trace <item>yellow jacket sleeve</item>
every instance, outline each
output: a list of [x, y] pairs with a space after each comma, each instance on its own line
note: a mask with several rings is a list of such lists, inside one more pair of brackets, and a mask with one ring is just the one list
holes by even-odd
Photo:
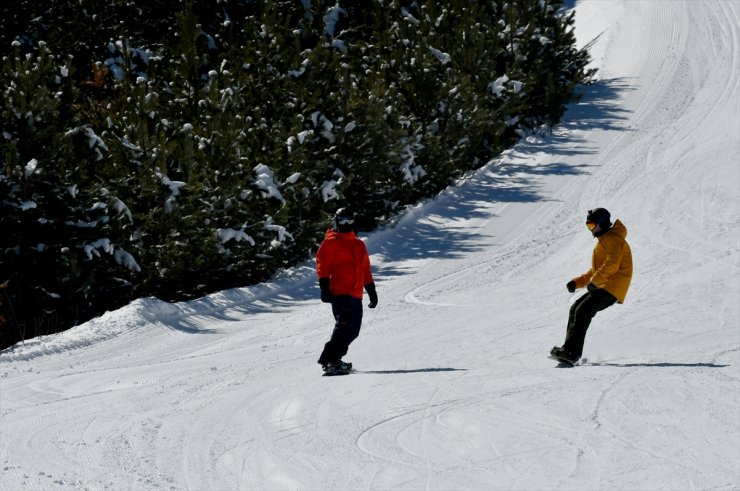
[[623, 241], [617, 240], [611, 237], [606, 236], [600, 242], [601, 248], [598, 267], [595, 263], [592, 267], [594, 272], [590, 282], [599, 288], [604, 288], [611, 277], [615, 275], [619, 269], [622, 261], [623, 245]]
[[576, 288], [580, 289], [586, 286], [590, 282], [593, 275], [593, 269], [589, 269], [586, 273], [575, 278], [572, 279], [576, 284]]

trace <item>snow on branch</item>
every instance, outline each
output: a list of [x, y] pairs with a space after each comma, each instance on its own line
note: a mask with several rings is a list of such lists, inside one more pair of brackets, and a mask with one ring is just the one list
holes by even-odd
[[113, 255], [116, 262], [120, 265], [132, 271], [137, 272], [142, 272], [140, 267], [131, 254], [124, 250], [119, 248], [114, 251]]
[[88, 126], [84, 125], [65, 132], [65, 136], [69, 136], [82, 133], [87, 137], [88, 146], [96, 153], [96, 161], [101, 161], [104, 157], [100, 149], [108, 153], [108, 148], [100, 137]]
[[327, 139], [331, 143], [335, 143], [336, 138], [332, 131], [335, 125], [319, 111], [315, 111], [311, 116], [312, 121], [314, 125], [320, 133], [320, 135]]
[[288, 152], [291, 153], [297, 141], [301, 145], [303, 144], [307, 137], [313, 135], [313, 130], [305, 130], [301, 132], [299, 132], [296, 136], [292, 136], [287, 139], [286, 144], [288, 148]]
[[301, 176], [302, 174], [297, 172], [293, 174], [285, 181], [285, 184], [295, 184]]
[[268, 216], [265, 222], [264, 228], [269, 231], [276, 232], [277, 238], [270, 243], [273, 248], [279, 246], [287, 239], [293, 240], [293, 236], [288, 232], [285, 227], [275, 224], [272, 218]]
[[176, 202], [176, 198], [180, 193], [180, 188], [184, 187], [187, 183], [180, 181], [173, 181], [168, 177], [164, 175], [157, 169], [155, 172], [155, 174], [159, 179], [162, 185], [168, 188], [171, 194], [165, 202], [165, 214], [171, 214], [175, 207]]
[[32, 175], [33, 175], [36, 170], [38, 167], [38, 160], [34, 158], [33, 158], [26, 164], [25, 169], [25, 177], [28, 178]]
[[92, 243], [83, 245], [82, 248], [87, 257], [88, 260], [92, 260], [95, 257], [102, 257], [98, 249], [102, 249], [103, 252], [113, 255], [114, 260], [120, 265], [125, 268], [135, 272], [141, 272], [141, 269], [133, 256], [126, 251], [120, 248], [116, 248], [109, 238], [102, 238]]
[[447, 63], [451, 62], [451, 56], [447, 53], [441, 51], [435, 48], [431, 47], [429, 47], [430, 52], [443, 64], [447, 64]]
[[347, 15], [347, 11], [340, 7], [338, 2], [332, 7], [330, 7], [324, 17], [324, 22], [325, 26], [324, 33], [333, 38], [335, 35], [336, 22], [337, 23], [341, 14]]
[[122, 214], [127, 217], [128, 221], [133, 224], [133, 218], [132, 213], [128, 207], [120, 199], [116, 197], [112, 197], [110, 202], [110, 206], [115, 209], [118, 214]]
[[329, 181], [325, 181], [322, 185], [320, 190], [324, 203], [333, 199], [339, 199], [340, 197], [336, 190], [337, 182], [333, 180]]
[[254, 169], [257, 177], [253, 184], [262, 191], [263, 198], [274, 198], [279, 200], [284, 205], [286, 202], [279, 190], [277, 185], [274, 181], [274, 172], [267, 166], [263, 164], [258, 164]]
[[[510, 80], [507, 75], [503, 75], [494, 81], [489, 83], [488, 88], [498, 97], [502, 97], [503, 92], [510, 89], [513, 93], [518, 93], [521, 91], [523, 84], [522, 82], [514, 80]], [[507, 88], [506, 84], [511, 85]]]
[[416, 165], [415, 160], [414, 147], [419, 147], [420, 145], [418, 142], [413, 144], [406, 144], [401, 153], [403, 160], [399, 168], [399, 170], [408, 184], [413, 184], [428, 174], [426, 172], [421, 165]]
[[243, 229], [234, 229], [229, 228], [225, 229], [219, 229], [216, 231], [216, 235], [221, 244], [224, 244], [232, 240], [239, 242], [243, 241], [248, 243], [253, 246], [256, 244], [252, 237], [245, 233]]

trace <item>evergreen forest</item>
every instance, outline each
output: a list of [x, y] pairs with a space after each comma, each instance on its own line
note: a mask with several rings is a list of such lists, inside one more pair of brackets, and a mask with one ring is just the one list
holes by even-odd
[[457, 0], [186, 0], [12, 0], [0, 6], [0, 50], [2, 54], [0, 162], [0, 350], [28, 338], [63, 330], [141, 297], [152, 296], [169, 301], [193, 299], [215, 291], [258, 283], [314, 255], [337, 208], [350, 205], [359, 216], [358, 229], [369, 232], [415, 203], [435, 195], [465, 173], [480, 167], [527, 133], [556, 125], [580, 84], [589, 82], [588, 51], [576, 48], [573, 15], [560, 0], [505, 0], [473, 2]]

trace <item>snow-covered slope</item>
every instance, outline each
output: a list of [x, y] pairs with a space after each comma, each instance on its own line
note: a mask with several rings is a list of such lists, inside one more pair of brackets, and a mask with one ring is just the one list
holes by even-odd
[[[361, 372], [347, 377], [324, 378], [315, 361], [333, 326], [329, 308], [320, 302], [310, 263], [259, 287], [226, 291], [196, 301], [172, 306], [147, 298], [60, 335], [32, 341], [0, 354], [0, 489], [34, 489], [740, 489], [740, 181], [740, 4], [735, 1], [581, 1], [576, 3], [578, 39], [584, 44], [601, 33], [592, 51], [601, 76], [552, 135], [528, 138], [510, 152], [368, 239], [381, 304], [366, 312], [363, 331], [347, 356]], [[564, 283], [587, 269], [593, 241], [584, 225], [585, 211], [604, 205], [627, 226], [636, 266], [628, 300], [597, 315], [587, 336], [585, 366], [561, 370], [546, 356], [551, 346], [562, 343], [570, 301]]]

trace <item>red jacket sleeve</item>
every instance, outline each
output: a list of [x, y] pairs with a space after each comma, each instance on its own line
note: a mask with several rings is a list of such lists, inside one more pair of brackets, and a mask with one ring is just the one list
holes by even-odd
[[333, 241], [324, 241], [320, 246], [317, 252], [316, 259], [316, 270], [319, 278], [330, 278], [332, 273], [331, 268], [333, 252]]
[[363, 286], [373, 282], [373, 277], [371, 271], [369, 256], [364, 242], [360, 242], [362, 246], [362, 260], [361, 262], [363, 278], [364, 276]]

